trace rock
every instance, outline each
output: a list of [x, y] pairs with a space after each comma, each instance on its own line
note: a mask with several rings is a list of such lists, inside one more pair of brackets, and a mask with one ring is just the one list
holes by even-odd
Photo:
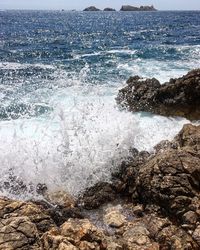
[[1, 198], [0, 201], [0, 218], [9, 218], [7, 219], [18, 217], [27, 217], [29, 218], [31, 222], [35, 224], [39, 233], [42, 233], [48, 230], [55, 225], [53, 221], [49, 215], [45, 211], [42, 207], [35, 204], [31, 202], [25, 202], [12, 200], [5, 198]]
[[168, 116], [181, 116], [191, 120], [196, 120], [200, 119], [200, 68], [195, 70], [191, 71], [183, 77], [176, 79], [172, 79], [168, 82], [161, 85], [158, 80], [154, 78], [148, 79], [141, 78], [137, 76], [129, 78], [125, 87], [119, 91], [119, 93], [116, 99], [118, 104], [122, 108], [126, 108], [131, 111], [135, 112], [140, 111], [150, 112], [161, 115]]
[[113, 227], [118, 228], [123, 226], [126, 222], [126, 217], [122, 214], [118, 208], [114, 207], [106, 209], [106, 214], [104, 216], [104, 222], [111, 227]]
[[79, 200], [79, 202], [84, 208], [88, 209], [92, 209], [97, 208], [107, 202], [114, 200], [116, 197], [116, 193], [113, 188], [113, 186], [109, 183], [102, 182], [98, 183], [92, 187], [88, 188], [82, 195]]
[[192, 238], [193, 236], [193, 238], [198, 244], [200, 247], [200, 225], [198, 226], [197, 227], [193, 233]]
[[156, 10], [153, 5], [151, 6], [144, 6], [136, 7], [128, 5], [123, 5], [120, 10], [121, 11], [156, 11]]
[[105, 8], [104, 11], [117, 11], [115, 9], [111, 8]]
[[66, 238], [66, 237], [60, 235], [60, 233], [58, 229], [54, 228], [44, 234], [43, 235], [41, 239], [42, 245], [42, 249], [47, 250], [51, 249], [52, 250], [58, 250], [56, 249], [65, 250], [78, 250], [78, 248], [69, 242]]
[[73, 197], [69, 194], [66, 192], [62, 190], [58, 190], [58, 191], [51, 192], [47, 191], [44, 193], [44, 198], [50, 203], [54, 205], [56, 205], [67, 208], [71, 208], [75, 207], [75, 201]]
[[100, 11], [100, 9], [99, 9], [94, 6], [91, 6], [86, 8], [82, 11]]
[[[169, 225], [170, 235], [174, 235], [174, 243], [172, 245], [176, 243], [180, 245], [184, 250], [188, 243], [183, 240], [177, 240], [176, 236], [180, 234], [183, 235], [182, 228], [191, 235], [200, 222], [200, 126], [196, 126], [189, 124], [184, 126], [180, 132], [171, 143], [164, 146], [163, 150], [159, 149], [153, 154], [146, 158], [142, 158], [141, 162], [133, 160], [132, 163], [130, 162], [121, 169], [121, 173], [117, 176], [126, 184], [125, 192], [130, 196], [132, 196], [133, 201], [144, 205], [144, 209], [141, 216], [144, 216], [147, 212], [145, 207], [158, 205], [154, 212], [162, 213], [165, 217], [168, 216], [173, 219], [180, 228], [172, 228], [173, 224]], [[187, 236], [191, 246], [196, 244], [191, 239], [191, 237]], [[171, 236], [167, 237], [164, 242], [171, 240]], [[138, 154], [135, 159], [140, 155]], [[175, 147], [171, 145], [176, 145]], [[190, 247], [189, 249], [194, 249]]]
[[159, 250], [159, 245], [151, 240], [149, 237], [149, 232], [144, 224], [139, 222], [132, 222], [134, 223], [129, 223], [126, 227], [125, 231], [123, 234], [123, 238], [126, 245], [126, 248], [124, 249], [133, 250], [145, 250], [143, 249]]
[[0, 224], [0, 249], [25, 249], [23, 250], [30, 249], [42, 249], [40, 248], [39, 235], [37, 229], [37, 227], [31, 222], [29, 218], [24, 216], [25, 217], [14, 217], [6, 219], [1, 219]]
[[142, 217], [141, 216], [143, 215], [144, 209], [143, 205], [139, 204], [141, 205], [134, 206], [132, 210], [134, 214], [134, 215]]
[[[61, 235], [63, 236], [72, 243], [77, 246], [82, 245], [82, 249], [84, 244], [86, 244], [85, 241], [93, 244], [95, 248], [93, 249], [98, 249], [104, 241], [105, 237], [102, 231], [98, 229], [92, 224], [91, 224], [89, 220], [85, 219], [80, 220], [74, 219], [69, 219], [68, 221], [64, 223], [61, 227]], [[90, 245], [91, 248], [91, 244]]]

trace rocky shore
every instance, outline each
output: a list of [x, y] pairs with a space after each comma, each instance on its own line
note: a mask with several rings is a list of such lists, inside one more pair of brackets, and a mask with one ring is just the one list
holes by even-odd
[[117, 102], [121, 108], [125, 108], [129, 110], [134, 112], [141, 111], [150, 112], [161, 115], [168, 116], [180, 116], [185, 117], [190, 120], [200, 120], [200, 69], [196, 69], [189, 72], [184, 76], [177, 79], [170, 79], [170, 81], [165, 83], [161, 85], [159, 81], [154, 78], [150, 79], [146, 79], [139, 76], [130, 77], [127, 82], [126, 86], [120, 90], [117, 99], [116, 97]]
[[[165, 250], [184, 250], [200, 249], [200, 125], [186, 124], [172, 141], [163, 141], [156, 145], [152, 153], [130, 149], [130, 156], [126, 161], [122, 162], [118, 169], [112, 173], [112, 179], [110, 183], [101, 182], [89, 188], [82, 194], [76, 200], [64, 191], [60, 190], [53, 193], [49, 192], [44, 185], [38, 185], [38, 191], [42, 196], [42, 200], [22, 201], [13, 200], [5, 197], [0, 197], [0, 249], [19, 249], [26, 250], [30, 249], [89, 250], [156, 250], [160, 249]], [[126, 87], [119, 92], [118, 103], [124, 107], [128, 104], [121, 100], [132, 101], [131, 111], [135, 110], [134, 105], [141, 101], [142, 105], [138, 109], [144, 106], [145, 100], [154, 104], [154, 97], [159, 93], [168, 93], [160, 100], [165, 101], [172, 98], [169, 93], [173, 94], [174, 106], [183, 99], [188, 106], [195, 104], [196, 114], [198, 110], [198, 100], [200, 78], [199, 77], [199, 70], [193, 70], [182, 78], [170, 80], [168, 84], [161, 85], [156, 79], [146, 79], [135, 77], [129, 79]], [[19, 192], [24, 185], [20, 184], [17, 189], [16, 185], [9, 188]], [[190, 98], [197, 98], [195, 103]], [[177, 105], [177, 110], [182, 106]], [[136, 102], [136, 95], [139, 100]], [[186, 111], [183, 115], [188, 114]]]
[[[149, 6], [142, 6], [138, 7], [127, 5], [123, 5], [120, 10], [121, 11], [155, 11], [158, 9], [155, 9], [153, 5]], [[99, 9], [94, 6], [91, 6], [86, 8], [82, 11], [100, 11], [100, 9]], [[103, 10], [105, 11], [116, 11], [115, 9], [108, 7]]]

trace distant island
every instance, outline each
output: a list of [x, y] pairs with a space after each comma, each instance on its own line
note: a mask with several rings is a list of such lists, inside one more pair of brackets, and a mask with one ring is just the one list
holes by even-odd
[[[153, 5], [149, 6], [142, 6], [138, 7], [127, 5], [123, 5], [120, 10], [121, 11], [157, 11], [157, 9], [155, 9]], [[101, 10], [95, 7], [95, 6], [91, 6], [86, 8], [82, 11], [101, 11]], [[107, 8], [104, 9], [104, 11], [116, 11], [115, 9], [107, 7]]]
[[104, 11], [117, 11], [115, 9], [111, 8], [105, 8]]
[[86, 8], [82, 11], [100, 11], [100, 9], [99, 9], [94, 6], [91, 6]]
[[149, 6], [142, 6], [138, 7], [127, 5], [123, 5], [120, 10], [121, 11], [157, 11], [157, 9], [155, 9], [153, 5]]

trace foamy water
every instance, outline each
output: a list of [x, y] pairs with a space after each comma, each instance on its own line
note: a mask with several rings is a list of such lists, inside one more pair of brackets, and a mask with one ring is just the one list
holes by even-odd
[[[35, 187], [39, 183], [45, 183], [50, 190], [63, 189], [75, 195], [99, 181], [109, 181], [112, 173], [129, 154], [130, 148], [135, 147], [141, 150], [146, 150], [151, 151], [154, 145], [164, 139], [172, 139], [187, 121], [184, 119], [169, 118], [147, 114], [138, 113], [134, 114], [124, 111], [119, 111], [116, 106], [115, 99], [117, 88], [104, 85], [100, 87], [94, 86], [83, 86], [80, 84], [60, 89], [55, 91], [49, 102], [54, 111], [47, 115], [43, 115], [38, 118], [21, 119], [1, 122], [0, 136], [1, 140], [0, 149], [0, 164], [1, 166], [0, 175], [1, 184], [8, 179], [9, 169], [20, 179], [27, 185], [31, 184]], [[25, 193], [20, 193], [20, 198], [26, 198], [36, 194], [28, 191]], [[3, 194], [10, 195], [5, 189]]]
[[[118, 90], [124, 86], [127, 79], [132, 75], [139, 75], [145, 77], [155, 77], [163, 83], [174, 77], [180, 77], [191, 69], [199, 67], [200, 51], [200, 43], [199, 12], [168, 12], [142, 13], [102, 13], [22, 11], [6, 11], [1, 13], [2, 25], [0, 47], [0, 152], [0, 195], [6, 195], [23, 199], [37, 196], [35, 190], [38, 183], [45, 183], [50, 190], [61, 189], [65, 190], [73, 195], [77, 195], [87, 187], [101, 181], [110, 181], [111, 172], [117, 168], [123, 160], [129, 156], [130, 148], [135, 147], [140, 150], [152, 151], [154, 146], [162, 140], [173, 138], [187, 121], [183, 118], [169, 118], [143, 113], [132, 113], [118, 110], [115, 100]], [[19, 193], [11, 191], [19, 185], [23, 186]]]

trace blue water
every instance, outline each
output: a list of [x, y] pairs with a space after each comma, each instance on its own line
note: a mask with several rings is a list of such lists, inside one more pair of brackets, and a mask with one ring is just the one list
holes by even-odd
[[146, 77], [156, 77], [163, 83], [170, 78], [181, 76], [191, 69], [200, 67], [200, 12], [196, 11], [184, 12], [117, 12], [109, 13], [99, 12], [95, 13], [79, 12], [44, 11], [0, 11], [0, 149], [1, 181], [7, 180], [10, 169], [25, 182], [35, 185], [39, 182], [45, 182], [50, 189], [62, 188], [75, 195], [86, 187], [100, 180], [109, 180], [111, 172], [129, 152], [129, 148], [134, 146], [140, 149], [152, 150], [153, 146], [163, 139], [171, 139], [187, 121], [182, 118], [170, 118], [141, 114], [134, 114], [118, 111], [115, 102], [115, 97], [119, 88], [123, 86], [128, 77], [136, 74]]

